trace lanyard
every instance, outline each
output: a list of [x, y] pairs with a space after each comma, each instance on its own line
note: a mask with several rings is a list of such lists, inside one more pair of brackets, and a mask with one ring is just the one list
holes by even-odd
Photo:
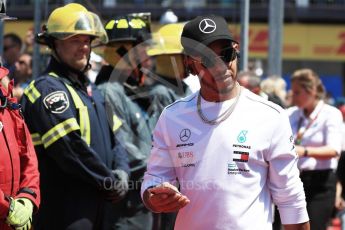
[[300, 117], [299, 121], [298, 122], [298, 130], [297, 135], [295, 139], [295, 143], [296, 145], [300, 145], [302, 141], [303, 137], [305, 133], [311, 126], [317, 118], [321, 111], [323, 107], [322, 105], [322, 107], [318, 112], [316, 116], [312, 119], [311, 119], [305, 128], [303, 126], [302, 128], [303, 117]]

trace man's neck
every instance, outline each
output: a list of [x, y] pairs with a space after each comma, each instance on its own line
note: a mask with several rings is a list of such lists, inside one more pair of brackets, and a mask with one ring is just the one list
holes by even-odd
[[236, 83], [235, 85], [230, 91], [226, 92], [219, 92], [208, 88], [208, 89], [203, 88], [203, 86], [200, 90], [200, 93], [203, 99], [210, 102], [221, 102], [229, 100], [235, 98], [238, 94], [241, 86]]

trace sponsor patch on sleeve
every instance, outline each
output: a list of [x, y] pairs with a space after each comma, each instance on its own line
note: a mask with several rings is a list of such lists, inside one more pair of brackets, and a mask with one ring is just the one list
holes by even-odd
[[62, 113], [68, 109], [69, 107], [69, 102], [67, 94], [63, 91], [55, 91], [46, 96], [43, 101], [46, 108], [53, 113]]

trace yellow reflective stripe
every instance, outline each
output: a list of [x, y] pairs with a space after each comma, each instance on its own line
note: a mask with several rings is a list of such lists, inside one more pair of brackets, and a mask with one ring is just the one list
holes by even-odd
[[[89, 117], [88, 108], [86, 107], [77, 93], [74, 89], [74, 88], [69, 85], [65, 83], [65, 85], [70, 93], [72, 97], [75, 106], [79, 111], [79, 121], [81, 136], [84, 141], [90, 146], [91, 140], [91, 134], [90, 121]], [[53, 76], [58, 78], [59, 77], [56, 73], [52, 72], [49, 72], [49, 75]]]
[[32, 141], [34, 146], [41, 145], [42, 145], [41, 135], [40, 137], [39, 133], [32, 133], [31, 135]]
[[120, 127], [121, 127], [122, 123], [122, 121], [115, 115], [113, 115], [113, 126], [112, 130], [115, 131]]
[[90, 127], [90, 122], [89, 118], [88, 109], [86, 106], [81, 106], [83, 107], [77, 108], [79, 109], [80, 123], [81, 135], [83, 140], [84, 140], [89, 146], [91, 142]]
[[52, 72], [49, 72], [48, 74], [54, 77], [58, 78], [59, 77], [56, 73]]
[[81, 99], [74, 89], [70, 86], [67, 84], [65, 84], [71, 95], [73, 100], [76, 107], [79, 111], [79, 120], [81, 136], [84, 141], [89, 145], [90, 145], [91, 141], [90, 121], [88, 112], [88, 108], [84, 105]]
[[115, 22], [115, 20], [112, 20], [108, 22], [105, 27], [106, 30], [112, 30], [114, 26]]
[[129, 26], [127, 20], [128, 19], [121, 19], [118, 21], [117, 28], [128, 28]]
[[48, 147], [59, 139], [63, 137], [71, 132], [75, 130], [79, 130], [80, 128], [75, 118], [70, 118], [61, 123], [58, 124], [52, 128], [46, 133], [42, 136], [42, 142], [45, 148], [47, 148]]
[[24, 93], [28, 98], [32, 104], [33, 103], [42, 95], [40, 93], [36, 88], [34, 84], [35, 81], [33, 81], [25, 88]]
[[141, 29], [146, 26], [145, 22], [143, 20], [139, 19], [132, 19], [129, 24], [130, 24], [132, 28]]

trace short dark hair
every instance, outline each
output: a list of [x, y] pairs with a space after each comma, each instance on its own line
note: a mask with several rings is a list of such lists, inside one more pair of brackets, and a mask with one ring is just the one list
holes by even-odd
[[13, 43], [21, 48], [22, 48], [23, 41], [22, 40], [17, 34], [13, 33], [8, 33], [4, 35], [4, 39], [11, 39], [11, 40]]

